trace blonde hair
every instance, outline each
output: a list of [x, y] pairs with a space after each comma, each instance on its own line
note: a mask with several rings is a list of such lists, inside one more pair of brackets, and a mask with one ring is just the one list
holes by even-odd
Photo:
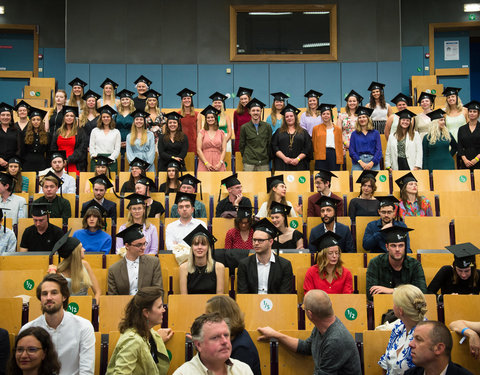
[[[155, 112], [157, 116], [159, 116], [161, 112], [159, 106], [159, 102], [157, 98], [153, 98], [156, 100]], [[147, 102], [149, 100], [147, 99], [151, 99], [151, 98], [147, 98], [145, 103], [145, 107], [144, 111], [150, 114], [150, 107]]]
[[[129, 107], [128, 105], [129, 114], [135, 111], [135, 108], [134, 103], [132, 99], [128, 97], [129, 101]], [[118, 107], [118, 113], [123, 115], [122, 112], [126, 107], [123, 106], [120, 98], [120, 103]]]
[[[366, 127], [366, 130], [369, 131], [374, 130], [373, 122], [369, 116], [367, 116], [368, 120]], [[355, 130], [356, 131], [359, 133], [361, 133], [361, 125], [359, 123], [358, 118], [361, 116], [357, 116], [357, 120], [356, 125], [357, 123]]]
[[[58, 131], [58, 135], [63, 136], [61, 137], [66, 138], [67, 134], [67, 127], [65, 123], [65, 118], [64, 118], [60, 127], [57, 131]], [[70, 133], [70, 137], [76, 136], [78, 132], [78, 119], [76, 116], [75, 118], [72, 125], [72, 129]]]
[[[271, 112], [270, 116], [273, 124], [276, 122], [277, 118], [277, 111], [276, 107], [275, 102], [280, 101], [283, 103], [282, 109], [279, 111], [282, 111], [285, 107], [285, 101], [283, 100], [273, 100], [273, 102], [271, 108]], [[282, 117], [283, 119], [283, 114]]]
[[427, 312], [427, 306], [425, 297], [422, 291], [417, 287], [413, 285], [409, 284], [404, 284], [406, 285], [401, 285], [395, 288], [393, 294], [393, 304], [402, 309], [404, 314], [410, 319], [415, 322], [419, 322], [423, 320]]
[[[206, 236], [202, 234], [198, 234], [192, 238], [192, 246], [201, 244], [207, 246], [208, 248], [207, 254], [207, 258], [206, 273], [209, 273], [213, 271], [214, 264], [213, 261], [211, 248], [208, 240]], [[189, 253], [187, 261], [187, 267], [188, 273], [195, 273], [195, 256], [192, 249]]]
[[[193, 99], [191, 96], [191, 105], [189, 106], [190, 110], [190, 111], [189, 115], [192, 116], [196, 117], [196, 114], [193, 101]], [[185, 106], [182, 99], [181, 109], [180, 113], [184, 118], [187, 115], [185, 111]]]
[[[329, 262], [327, 255], [329, 248], [325, 248], [320, 250], [317, 256], [317, 262], [319, 273], [320, 279], [325, 279], [327, 274], [326, 269]], [[339, 254], [338, 260], [333, 271], [333, 278], [337, 280], [337, 274], [342, 277], [343, 269], [343, 262], [341, 259], [341, 250], [339, 246], [333, 246], [338, 248]]]
[[70, 256], [62, 260], [62, 262], [58, 265], [57, 269], [57, 273], [60, 274], [65, 271], [69, 271], [71, 280], [71, 290], [72, 294], [77, 293], [83, 288], [87, 287], [88, 288], [92, 286], [92, 282], [88, 273], [84, 266], [81, 258], [82, 246], [80, 243], [75, 249]]
[[[90, 108], [87, 108], [85, 105], [85, 110], [83, 110], [79, 116], [79, 127], [84, 127], [85, 125], [88, 121], [88, 116], [90, 112]], [[96, 118], [99, 114], [97, 110], [96, 105], [93, 109], [92, 107], [93, 113], [94, 114]]]
[[445, 126], [441, 129], [440, 130], [439, 123], [439, 119], [438, 119], [431, 121], [428, 132], [426, 136], [428, 141], [430, 145], [434, 145], [437, 141], [441, 140], [450, 142], [451, 140], [450, 134], [446, 126]]
[[78, 107], [80, 111], [81, 109], [83, 112], [83, 108], [84, 110], [86, 104], [84, 99], [82, 98], [84, 94], [84, 90], [83, 87], [79, 86], [81, 87], [81, 93], [77, 98], [73, 92], [73, 86], [70, 94], [70, 98], [68, 100], [67, 106], [71, 106]]
[[[143, 217], [142, 218], [143, 224], [145, 225], [145, 229], [149, 230], [148, 229], [150, 226], [151, 225], [147, 218], [149, 213], [150, 207], [148, 207], [144, 204], [141, 205], [144, 207], [145, 212]], [[128, 210], [126, 226], [127, 227], [128, 227], [134, 224], [134, 220], [130, 210], [129, 208]]]
[[415, 134], [415, 125], [414, 120], [413, 118], [409, 119], [410, 121], [409, 127], [406, 129], [405, 134], [403, 134], [404, 130], [400, 124], [400, 120], [401, 122], [402, 118], [399, 118], [399, 122], [395, 133], [395, 138], [399, 141], [403, 139], [408, 135], [411, 141], [413, 141]]
[[[104, 86], [102, 95], [103, 101], [103, 103], [106, 104], [107, 100], [108, 100], [114, 103], [115, 105], [116, 100], [115, 89], [113, 85], [109, 83], [108, 83]], [[105, 86], [108, 86], [106, 85], [112, 86], [112, 93], [110, 97], [108, 99], [105, 92]]]
[[[132, 123], [130, 137], [130, 145], [134, 145], [138, 135], [138, 130], [133, 121]], [[143, 145], [147, 142], [148, 138], [147, 130], [146, 127], [145, 120], [144, 118], [144, 123], [142, 128], [141, 145]]]
[[[308, 102], [307, 104], [307, 108], [305, 113], [307, 117], [314, 116], [312, 115], [320, 116], [321, 114], [320, 110], [318, 109], [319, 103], [319, 99], [316, 97], [312, 97], [316, 99], [317, 103], [317, 109], [313, 110], [308, 106]], [[310, 99], [309, 97], [308, 99]]]
[[456, 110], [460, 112], [462, 112], [463, 108], [463, 105], [461, 100], [459, 96], [457, 95], [456, 94], [457, 100], [456, 106], [455, 104], [453, 108], [448, 104], [448, 102], [446, 103], [446, 107], [445, 111], [448, 116], [450, 114], [452, 110]]

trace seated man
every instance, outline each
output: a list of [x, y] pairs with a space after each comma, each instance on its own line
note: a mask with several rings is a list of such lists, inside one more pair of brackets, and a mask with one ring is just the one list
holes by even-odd
[[55, 244], [63, 235], [63, 230], [49, 222], [49, 211], [50, 205], [42, 203], [32, 203], [31, 210], [34, 225], [26, 228], [21, 239], [20, 248], [20, 252], [33, 251], [52, 251]]
[[57, 175], [50, 171], [45, 176], [42, 180], [41, 184], [43, 191], [44, 196], [39, 198], [34, 201], [34, 203], [49, 203], [50, 217], [55, 218], [62, 218], [65, 225], [71, 216], [72, 216], [70, 202], [61, 196], [57, 196], [58, 189], [62, 186], [63, 182]]
[[[238, 175], [235, 173], [221, 181], [221, 184], [225, 184], [229, 195], [225, 198], [219, 201], [216, 207], [215, 216], [218, 217], [236, 217], [237, 210], [240, 205], [246, 207], [252, 207], [252, 205], [249, 198], [243, 197], [242, 192], [242, 186], [240, 182], [237, 177]], [[220, 192], [219, 197], [220, 199]]]
[[81, 217], [84, 217], [85, 213], [88, 208], [94, 201], [101, 205], [105, 209], [106, 213], [106, 217], [110, 217], [115, 223], [117, 214], [117, 205], [115, 202], [105, 199], [105, 194], [109, 188], [114, 188], [111, 182], [105, 174], [102, 174], [89, 179], [92, 185], [94, 196], [95, 197], [91, 200], [82, 204]]
[[[191, 194], [195, 194], [198, 183], [202, 182], [190, 174], [186, 174], [179, 178], [180, 182], [181, 180], [181, 185], [179, 189], [179, 192]], [[194, 205], [194, 211], [193, 218], [207, 218], [207, 214], [205, 205], [202, 201], [195, 200]], [[175, 218], [179, 218], [180, 214], [176, 203], [172, 205], [170, 217]]]
[[61, 274], [47, 274], [37, 288], [36, 294], [41, 303], [42, 315], [26, 324], [21, 328], [20, 332], [30, 327], [40, 327], [45, 329], [50, 335], [61, 365], [61, 369], [59, 375], [93, 375], [95, 367], [95, 338], [94, 329], [90, 321], [66, 311], [70, 294], [67, 281]]
[[206, 229], [206, 225], [203, 221], [193, 217], [194, 207], [193, 205], [195, 201], [195, 194], [194, 194], [180, 192], [176, 194], [175, 201], [175, 205], [180, 216], [179, 220], [177, 220], [167, 225], [165, 237], [165, 248], [168, 250], [173, 250], [182, 246], [189, 247], [183, 240], [190, 232], [200, 224], [202, 224]]
[[337, 200], [336, 212], [336, 216], [344, 216], [343, 202], [342, 198], [332, 193], [330, 189], [331, 183], [331, 177], [338, 177], [331, 172], [326, 170], [319, 170], [314, 179], [315, 185], [317, 192], [308, 198], [307, 217], [321, 217], [321, 211], [320, 207], [316, 203], [322, 196], [326, 196]]
[[[64, 171], [67, 164], [66, 150], [59, 150], [50, 152], [50, 161], [51, 167], [43, 171], [39, 172], [39, 176], [42, 176], [46, 174], [50, 171], [54, 173], [58, 177], [63, 181], [60, 188], [61, 193], [70, 194], [76, 194], [76, 182], [74, 178]], [[39, 193], [43, 193], [42, 187], [39, 188]]]
[[349, 227], [343, 224], [336, 222], [336, 209], [338, 202], [337, 200], [331, 197], [321, 196], [319, 200], [315, 203], [320, 207], [320, 216], [323, 223], [318, 225], [312, 229], [309, 240], [309, 250], [313, 253], [320, 251], [315, 244], [317, 239], [318, 239], [327, 231], [331, 231], [340, 236], [339, 246], [342, 252], [354, 252], [354, 242]]
[[261, 294], [283, 294], [294, 293], [293, 276], [292, 266], [289, 260], [283, 258], [277, 255], [272, 252], [273, 239], [279, 235], [277, 228], [267, 219], [264, 218], [253, 226], [254, 231], [253, 236], [253, 245], [256, 255], [245, 258], [240, 261], [238, 268], [238, 293]]
[[366, 275], [366, 281], [367, 299], [371, 301], [374, 294], [392, 294], [395, 287], [404, 284], [411, 284], [417, 286], [423, 293], [427, 293], [426, 283], [423, 268], [419, 261], [406, 255], [406, 243], [407, 233], [414, 229], [392, 226], [380, 231], [384, 237], [386, 245], [387, 253], [378, 255], [369, 262]]
[[4, 217], [3, 211], [7, 209], [0, 209], [0, 255], [7, 255], [10, 253], [14, 253], [16, 250], [17, 241], [14, 232], [10, 229], [6, 227], [5, 220], [2, 227], [1, 222]]
[[112, 265], [108, 270], [108, 295], [135, 295], [140, 288], [148, 286], [157, 286], [163, 288], [162, 274], [159, 260], [157, 257], [143, 254], [146, 246], [146, 240], [142, 231], [142, 225], [138, 224], [132, 224], [121, 232], [116, 236], [122, 238], [126, 249], [125, 257]]
[[26, 199], [13, 193], [15, 181], [13, 177], [6, 173], [0, 171], [0, 208], [5, 209], [5, 213], [4, 214], [6, 218], [11, 218], [13, 224], [17, 224], [19, 218], [23, 218], [27, 217], [27, 210], [26, 203]]
[[[380, 202], [378, 211], [380, 218], [367, 224], [363, 239], [363, 248], [367, 251], [374, 253], [387, 253], [384, 238], [380, 231], [392, 226], [406, 227], [405, 223], [401, 221], [395, 220], [395, 214], [397, 209], [398, 199], [393, 196], [377, 196], [376, 199]], [[407, 253], [411, 253], [409, 236], [407, 232], [407, 240], [406, 245]]]

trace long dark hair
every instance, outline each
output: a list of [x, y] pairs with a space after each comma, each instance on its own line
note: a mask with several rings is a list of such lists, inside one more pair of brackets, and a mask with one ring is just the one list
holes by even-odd
[[[471, 270], [471, 275], [468, 280], [469, 287], [475, 288], [478, 284], [479, 280], [479, 276], [477, 270], [475, 262], [471, 267], [469, 267]], [[452, 266], [453, 268], [452, 284], [457, 285], [460, 281], [461, 280], [457, 273], [455, 263], [454, 262]]]
[[53, 344], [49, 333], [44, 328], [38, 327], [30, 327], [21, 332], [16, 339], [8, 367], [8, 374], [13, 375], [22, 375], [23, 371], [19, 367], [16, 360], [16, 351], [18, 343], [21, 339], [27, 336], [34, 336], [40, 343], [45, 354], [45, 356], [38, 370], [38, 375], [50, 375], [59, 373], [61, 365], [59, 361], [58, 356]]

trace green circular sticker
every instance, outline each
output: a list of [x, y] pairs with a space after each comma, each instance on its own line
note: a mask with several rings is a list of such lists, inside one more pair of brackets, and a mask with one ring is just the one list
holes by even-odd
[[28, 290], [28, 291], [33, 289], [35, 285], [34, 281], [32, 279], [28, 279], [24, 281], [24, 289]]
[[431, 92], [432, 94], [436, 94], [436, 90], [434, 89], [432, 89]]
[[302, 184], [306, 182], [306, 178], [304, 176], [300, 176], [298, 181]]
[[386, 180], [386, 176], [385, 175], [381, 175], [379, 178], [379, 179], [381, 182], [385, 182]]
[[167, 354], [170, 361], [172, 360], [172, 355], [171, 351], [167, 349]]
[[73, 302], [72, 302], [70, 303], [69, 304], [67, 310], [68, 311], [75, 315], [79, 312], [79, 307], [77, 303]]
[[345, 315], [346, 319], [353, 321], [353, 320], [357, 319], [358, 315], [357, 310], [351, 307], [345, 310]]
[[417, 72], [421, 72], [423, 70], [419, 67], [417, 67]]
[[463, 183], [465, 183], [467, 181], [467, 177], [465, 175], [461, 175], [459, 178], [459, 181]]
[[38, 92], [35, 92], [35, 96], [39, 97], [40, 96], [40, 92], [36, 91]]
[[296, 220], [291, 220], [290, 225], [291, 228], [296, 229], [298, 226], [298, 221]]

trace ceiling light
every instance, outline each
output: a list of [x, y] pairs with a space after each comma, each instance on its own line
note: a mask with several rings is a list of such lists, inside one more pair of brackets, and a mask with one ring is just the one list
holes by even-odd
[[0, 14], [5, 14], [5, 7], [4, 6], [0, 6]]
[[464, 4], [464, 12], [479, 12], [480, 10], [480, 3], [467, 3], [469, 4]]
[[292, 15], [292, 12], [249, 12], [249, 15], [258, 16], [279, 16], [288, 15]]
[[327, 11], [307, 11], [302, 13], [305, 15], [325, 15], [331, 13]]
[[304, 44], [303, 43], [302, 48], [311, 48], [326, 47], [330, 46], [330, 44], [329, 42], [326, 42], [322, 43], [310, 43]]

